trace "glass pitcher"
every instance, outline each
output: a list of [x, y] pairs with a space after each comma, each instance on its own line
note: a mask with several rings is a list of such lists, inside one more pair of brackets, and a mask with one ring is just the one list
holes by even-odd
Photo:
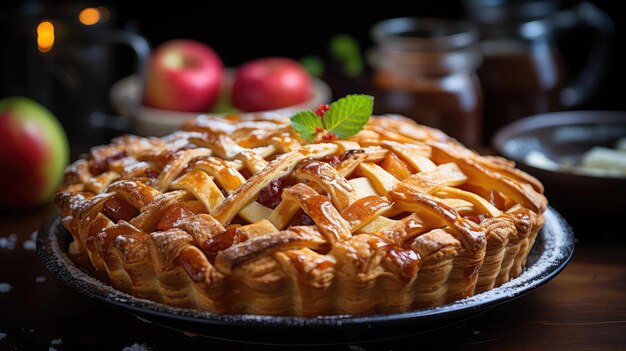
[[[481, 35], [480, 45], [483, 56], [483, 62], [478, 72], [482, 87], [485, 94], [483, 141], [487, 143], [495, 131], [507, 123], [526, 116], [575, 107], [585, 102], [596, 89], [606, 65], [608, 50], [613, 31], [613, 26], [609, 18], [601, 11], [588, 2], [582, 2], [571, 8], [561, 9], [561, 1], [545, 0], [524, 1], [516, 0], [465, 0], [469, 17], [478, 24]], [[594, 29], [597, 34], [588, 55], [585, 67], [580, 72], [577, 77], [566, 78], [567, 71], [566, 62], [556, 47], [555, 39], [567, 30], [577, 26], [585, 26]]]

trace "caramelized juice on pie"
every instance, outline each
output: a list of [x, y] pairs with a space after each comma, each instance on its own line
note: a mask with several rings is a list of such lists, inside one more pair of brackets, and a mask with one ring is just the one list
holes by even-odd
[[121, 220], [128, 221], [135, 217], [139, 214], [139, 210], [134, 207], [124, 200], [117, 197], [113, 197], [104, 202], [103, 209], [103, 214], [115, 222], [117, 222]]
[[185, 126], [182, 131], [162, 138], [121, 137], [106, 146], [94, 149], [90, 155], [67, 168], [66, 183], [54, 197], [63, 217], [62, 223], [72, 234], [71, 256], [75, 263], [115, 288], [170, 305], [222, 313], [297, 315], [386, 313], [440, 305], [490, 289], [521, 273], [526, 257], [543, 222], [546, 203], [540, 183], [502, 159], [484, 157], [471, 152], [438, 131], [401, 118], [373, 117], [363, 131], [349, 139], [308, 143], [290, 129], [288, 119], [267, 115], [234, 115], [227, 118], [201, 117]]

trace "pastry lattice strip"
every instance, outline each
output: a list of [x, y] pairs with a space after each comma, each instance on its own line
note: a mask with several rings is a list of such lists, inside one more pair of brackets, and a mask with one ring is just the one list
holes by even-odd
[[[62, 222], [75, 238], [69, 252], [76, 261], [101, 279], [107, 279], [118, 289], [170, 305], [231, 313], [312, 315], [319, 314], [393, 312], [443, 304], [490, 289], [519, 274], [542, 223], [546, 203], [541, 184], [503, 159], [479, 156], [437, 131], [397, 117], [373, 117], [364, 130], [349, 140], [315, 144], [306, 143], [293, 132], [284, 117], [247, 115], [222, 118], [199, 117], [179, 131], [163, 138], [120, 137], [107, 146], [94, 148], [87, 157], [68, 166], [65, 186], [57, 192], [56, 201], [64, 217]], [[276, 204], [264, 204], [259, 195], [277, 179], [286, 183]]]

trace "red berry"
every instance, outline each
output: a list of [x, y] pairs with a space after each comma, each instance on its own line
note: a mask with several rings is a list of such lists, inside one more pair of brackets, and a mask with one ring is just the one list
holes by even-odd
[[315, 114], [321, 118], [323, 118], [326, 111], [327, 112], [330, 108], [331, 107], [327, 104], [321, 104], [314, 112]]
[[325, 135], [321, 138], [324, 140], [330, 141], [338, 139], [338, 136], [333, 133], [329, 133]]
[[323, 130], [323, 128], [318, 126], [315, 131], [317, 132], [315, 133], [321, 133]]

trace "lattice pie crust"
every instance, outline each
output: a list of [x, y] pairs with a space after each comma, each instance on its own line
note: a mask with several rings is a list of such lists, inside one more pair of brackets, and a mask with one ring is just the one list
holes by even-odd
[[67, 167], [64, 186], [57, 191], [55, 201], [63, 216], [63, 224], [75, 238], [68, 249], [73, 260], [94, 276], [129, 294], [170, 305], [222, 313], [277, 315], [314, 315], [390, 313], [440, 305], [489, 290], [520, 274], [542, 223], [546, 204], [542, 184], [503, 158], [480, 156], [439, 132], [398, 116], [372, 117], [364, 130], [348, 140], [308, 143], [293, 131], [286, 116], [266, 115], [234, 115], [224, 118], [198, 117], [173, 134], [161, 138], [119, 137], [110, 144], [93, 148], [88, 155]]

